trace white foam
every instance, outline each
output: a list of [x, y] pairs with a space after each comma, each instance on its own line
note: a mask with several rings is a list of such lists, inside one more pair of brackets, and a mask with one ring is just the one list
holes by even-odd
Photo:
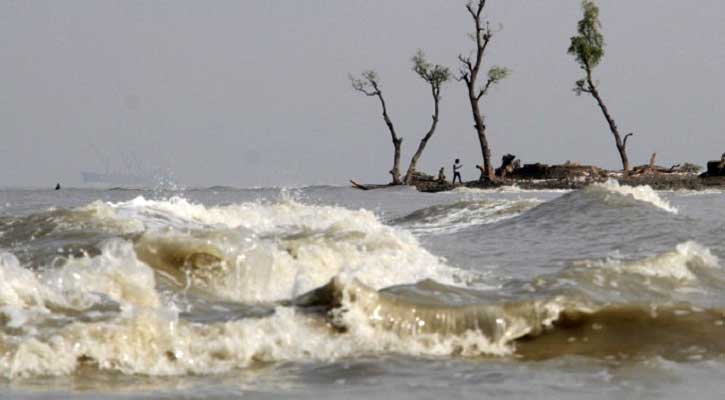
[[[416, 313], [415, 307], [402, 311], [409, 316], [395, 315], [402, 310], [385, 310], [386, 305], [381, 305], [379, 292], [362, 287], [354, 281], [348, 281], [342, 293], [342, 306], [333, 311], [334, 324], [343, 328], [359, 342], [371, 346], [379, 352], [391, 352], [421, 356], [447, 356], [458, 354], [465, 356], [493, 355], [498, 356], [511, 355], [514, 350], [513, 341], [517, 339], [551, 324], [558, 316], [561, 308], [554, 303], [534, 305], [542, 317], [538, 324], [523, 317], [509, 314], [502, 308], [491, 305], [496, 331], [486, 336], [480, 329], [470, 329], [456, 333], [425, 333], [425, 320], [418, 318], [408, 318]], [[437, 314], [435, 318], [438, 322], [447, 320], [446, 314]], [[463, 321], [448, 321], [454, 326]], [[396, 328], [384, 328], [389, 325]]]
[[[216, 266], [217, 271], [190, 283], [203, 285], [217, 296], [234, 301], [271, 301], [292, 298], [324, 284], [336, 275], [352, 276], [375, 288], [414, 282], [428, 278], [451, 284], [461, 284], [468, 274], [446, 265], [444, 261], [425, 250], [410, 232], [383, 224], [375, 214], [366, 210], [352, 210], [341, 207], [306, 205], [290, 200], [269, 204], [254, 202], [213, 207], [192, 203], [182, 198], [175, 197], [168, 200], [148, 200], [138, 197], [128, 202], [101, 204], [93, 203], [93, 207], [110, 209], [98, 214], [106, 218], [135, 221], [144, 226], [145, 233], [139, 243], [155, 253], [167, 251], [180, 254], [174, 258], [183, 261], [195, 252], [207, 253], [220, 258], [222, 263]], [[197, 278], [206, 271], [196, 270]], [[147, 257], [154, 267], [152, 257]]]
[[12, 310], [47, 311], [49, 307], [59, 307], [78, 310], [86, 309], [104, 300], [99, 294], [113, 300], [128, 308], [133, 306], [156, 307], [160, 304], [155, 288], [155, 281], [153, 271], [137, 259], [131, 244], [115, 238], [103, 244], [101, 254], [95, 257], [82, 257], [65, 260], [61, 268], [42, 268], [35, 272], [22, 267], [12, 254], [6, 253], [0, 255], [0, 304], [8, 313]]
[[621, 273], [637, 274], [650, 277], [674, 279], [691, 282], [697, 280], [697, 268], [720, 268], [719, 260], [709, 249], [693, 241], [677, 244], [675, 250], [639, 260], [626, 262], [621, 260], [611, 259], [596, 262], [588, 261], [577, 263], [578, 266], [582, 266], [600, 268], [606, 271], [615, 271]]
[[225, 372], [235, 368], [244, 368], [256, 362], [289, 360], [334, 358], [336, 354], [345, 352], [345, 348], [337, 344], [324, 324], [308, 323], [306, 316], [297, 316], [293, 309], [281, 308], [271, 317], [205, 325], [190, 323], [161, 312], [145, 309], [127, 317], [121, 317], [111, 322], [88, 323], [78, 322], [64, 327], [49, 338], [31, 337], [17, 338], [9, 347], [13, 349], [0, 356], [0, 374], [8, 378], [43, 375], [69, 375], [86, 362], [92, 363], [100, 369], [128, 374], [163, 375], [208, 374]]
[[360, 220], [357, 226], [362, 227], [368, 224], [367, 220], [376, 219], [373, 213], [362, 209], [355, 211], [338, 207], [305, 205], [290, 199], [271, 204], [252, 202], [222, 206], [207, 207], [201, 204], [193, 203], [181, 197], [173, 197], [166, 200], [147, 200], [141, 196], [129, 201], [118, 203], [105, 203], [114, 210], [116, 218], [137, 220], [148, 230], [167, 227], [186, 228], [206, 227], [218, 225], [233, 229], [242, 227], [256, 233], [274, 233], [298, 227], [304, 227], [312, 229], [325, 229], [337, 223], [355, 223]]
[[332, 361], [349, 357], [394, 352], [413, 355], [442, 355], [463, 354], [469, 356], [484, 354], [509, 354], [512, 348], [503, 342], [493, 343], [483, 335], [474, 331], [448, 337], [424, 336], [404, 337], [379, 329], [368, 323], [367, 317], [353, 311], [343, 314], [348, 332], [342, 333], [332, 328], [319, 316], [312, 317], [299, 314], [292, 308], [278, 307], [270, 317], [206, 324], [197, 324], [178, 319], [173, 315], [156, 310], [144, 309], [108, 322], [78, 322], [65, 326], [50, 336], [3, 337], [0, 332], [0, 345], [6, 348], [0, 358], [0, 375], [10, 378], [44, 375], [68, 375], [79, 369], [85, 361], [103, 370], [128, 374], [163, 375], [214, 374], [251, 366], [259, 362], [307, 361]]
[[48, 270], [42, 276], [43, 283], [57, 293], [62, 294], [65, 300], [65, 305], [69, 305], [75, 308], [86, 308], [98, 300], [92, 295], [100, 293], [120, 303], [122, 307], [140, 306], [145, 307], [159, 307], [160, 301], [155, 288], [155, 280], [153, 270], [138, 260], [131, 244], [118, 238], [105, 242], [101, 247], [101, 254], [94, 257], [69, 258], [61, 268]]
[[719, 189], [690, 190], [686, 189], [681, 189], [677, 190], [670, 190], [666, 192], [681, 196], [687, 197], [710, 196], [716, 196], [725, 194], [725, 190]]
[[611, 193], [615, 193], [633, 198], [639, 201], [645, 202], [666, 211], [675, 214], [679, 211], [666, 200], [662, 199], [650, 186], [644, 185], [634, 187], [625, 185], [620, 185], [619, 182], [613, 179], [610, 179], [603, 183], [595, 183], [588, 187], [588, 190], [603, 190]]
[[[194, 268], [188, 276], [193, 286], [204, 289], [216, 296], [235, 301], [250, 302], [290, 299], [322, 285], [337, 275], [356, 277], [372, 287], [379, 288], [433, 278], [452, 284], [457, 283], [456, 277], [465, 278], [465, 273], [445, 265], [442, 260], [423, 249], [410, 233], [385, 226], [374, 219], [373, 226], [361, 231], [349, 226], [335, 225], [319, 232], [304, 232], [286, 237], [261, 238], [256, 236], [235, 240], [236, 236], [231, 234], [215, 238], [203, 237], [196, 238], [185, 233], [172, 233], [161, 236], [147, 233], [139, 242], [138, 249], [149, 249], [151, 253], [167, 259], [186, 259], [194, 253], [210, 254], [222, 261], [208, 267]], [[139, 253], [143, 259], [157, 267], [164, 267], [154, 261], [154, 257]]]
[[514, 217], [542, 203], [543, 201], [536, 199], [518, 200], [493, 200], [463, 201], [446, 205], [440, 205], [416, 212], [430, 211], [427, 215], [423, 215], [416, 221], [401, 224], [407, 229], [416, 234], [448, 234], [460, 231], [472, 226], [490, 224]]
[[[208, 324], [199, 324], [177, 319], [175, 314], [147, 308], [138, 309], [107, 322], [78, 322], [65, 326], [51, 336], [0, 337], [0, 346], [6, 346], [0, 360], [0, 375], [10, 378], [44, 375], [68, 375], [79, 369], [86, 362], [100, 369], [127, 374], [141, 374], [154, 376], [223, 373], [234, 369], [250, 367], [259, 362], [309, 361], [314, 360], [328, 362], [351, 357], [396, 353], [417, 356], [451, 356], [508, 355], [513, 351], [512, 341], [536, 329], [522, 319], [508, 319], [500, 337], [490, 338], [475, 329], [452, 335], [420, 334], [403, 335], [378, 327], [365, 306], [352, 305], [346, 294], [341, 311], [335, 315], [335, 325], [345, 327], [343, 333], [327, 324], [321, 316], [310, 316], [298, 313], [294, 308], [278, 307], [272, 316]], [[541, 311], [551, 317], [544, 324], [555, 318], [559, 311], [555, 306]]]
[[17, 307], [36, 306], [40, 307], [44, 305], [44, 300], [47, 296], [44, 289], [33, 272], [20, 266], [18, 259], [12, 254], [8, 253], [0, 253], [0, 305]]
[[[474, 194], [472, 195], [480, 194], [503, 193], [568, 193], [572, 191], [571, 189], [524, 189], [515, 184], [513, 185], [487, 189], [464, 187], [457, 187], [451, 191], [454, 193], [461, 194]], [[443, 194], [447, 192], [439, 192]]]

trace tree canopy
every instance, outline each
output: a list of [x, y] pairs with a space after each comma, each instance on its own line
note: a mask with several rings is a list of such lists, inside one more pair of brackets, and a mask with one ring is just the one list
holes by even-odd
[[578, 34], [572, 37], [568, 53], [574, 56], [582, 68], [589, 71], [599, 64], [604, 54], [604, 39], [602, 33], [600, 32], [601, 24], [599, 20], [599, 9], [595, 3], [591, 0], [582, 0], [583, 18], [578, 23], [577, 28]]
[[428, 62], [423, 51], [419, 49], [410, 60], [413, 62], [413, 71], [432, 86], [435, 89], [439, 89], [442, 84], [451, 79], [451, 73], [448, 67], [437, 64], [433, 65], [432, 63]]
[[348, 75], [349, 79], [354, 90], [358, 91], [365, 94], [369, 96], [377, 96], [380, 92], [378, 85], [379, 79], [376, 71], [372, 70], [367, 70], [362, 73], [360, 77], [357, 77], [351, 74]]

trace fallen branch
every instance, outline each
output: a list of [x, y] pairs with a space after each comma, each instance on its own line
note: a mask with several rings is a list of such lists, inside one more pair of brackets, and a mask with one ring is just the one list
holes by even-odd
[[361, 184], [360, 184], [353, 180], [350, 180], [350, 182], [354, 188], [356, 188], [362, 190], [369, 190], [369, 188]]

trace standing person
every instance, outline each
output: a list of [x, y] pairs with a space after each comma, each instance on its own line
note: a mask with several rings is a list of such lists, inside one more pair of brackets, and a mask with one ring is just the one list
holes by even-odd
[[460, 159], [456, 158], [454, 163], [453, 166], [453, 179], [452, 183], [455, 184], [456, 180], [457, 177], [459, 181], [459, 183], [462, 183], [462, 177], [461, 179], [460, 169], [464, 166], [460, 163]]
[[444, 169], [444, 167], [441, 167], [439, 171], [438, 177], [437, 179], [439, 183], [445, 183], [446, 179]]

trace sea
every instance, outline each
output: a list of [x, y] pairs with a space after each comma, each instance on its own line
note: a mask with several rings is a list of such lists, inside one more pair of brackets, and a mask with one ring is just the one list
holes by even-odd
[[646, 186], [628, 187], [611, 180], [574, 191], [528, 191], [513, 187], [491, 190], [460, 188], [447, 193], [420, 193], [408, 186], [366, 191], [338, 186], [239, 189], [234, 187], [130, 189], [0, 189], [0, 399], [339, 399], [624, 399], [721, 399], [725, 388], [725, 191], [657, 192]]

